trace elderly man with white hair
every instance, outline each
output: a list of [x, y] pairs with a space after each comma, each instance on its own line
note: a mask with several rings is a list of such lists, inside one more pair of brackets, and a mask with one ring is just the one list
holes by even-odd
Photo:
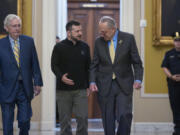
[[10, 14], [5, 17], [4, 23], [4, 27], [8, 34], [5, 38], [0, 39], [0, 100], [2, 113], [3, 127], [3, 135], [13, 135], [13, 128], [14, 114], [15, 104], [17, 107], [17, 114], [18, 126], [20, 130], [19, 135], [28, 135], [30, 127], [30, 120], [32, 116], [31, 99], [32, 101], [33, 97], [39, 94], [41, 90], [41, 87], [43, 84], [39, 64], [35, 47], [34, 40], [30, 37], [21, 34], [21, 18], [14, 14]]

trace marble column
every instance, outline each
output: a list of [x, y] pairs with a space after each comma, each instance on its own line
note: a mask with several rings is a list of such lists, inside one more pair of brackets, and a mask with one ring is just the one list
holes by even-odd
[[51, 56], [53, 48], [55, 44], [56, 28], [56, 0], [43, 0], [42, 3], [42, 73], [44, 85], [42, 91], [42, 103], [41, 107], [42, 111], [41, 116], [41, 130], [53, 130], [55, 126], [55, 77], [52, 72], [51, 69]]

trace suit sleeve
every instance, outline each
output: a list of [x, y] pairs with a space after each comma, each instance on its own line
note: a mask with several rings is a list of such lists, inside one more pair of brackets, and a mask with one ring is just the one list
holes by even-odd
[[34, 43], [34, 41], [31, 42], [33, 42], [32, 51], [32, 64], [33, 76], [34, 86], [43, 86], [43, 84], [40, 68], [38, 58], [36, 50]]
[[90, 84], [92, 82], [96, 82], [96, 74], [99, 62], [98, 52], [97, 47], [97, 42], [96, 40], [95, 44], [93, 58], [91, 62], [90, 69]]
[[135, 78], [133, 79], [138, 80], [142, 81], [143, 77], [143, 68], [141, 59], [139, 55], [135, 40], [134, 36], [132, 34], [131, 41], [131, 61], [133, 66], [134, 72], [134, 76]]

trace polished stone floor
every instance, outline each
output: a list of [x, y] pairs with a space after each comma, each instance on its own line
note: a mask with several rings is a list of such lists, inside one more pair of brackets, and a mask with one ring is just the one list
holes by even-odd
[[[28, 135], [60, 135], [59, 132], [60, 131], [30, 131], [30, 134]], [[172, 135], [172, 133], [160, 132], [134, 132], [136, 133], [132, 132], [131, 135]], [[104, 135], [104, 133], [102, 132], [88, 132], [88, 135]], [[15, 130], [14, 135], [18, 135], [18, 131], [17, 133]], [[0, 131], [0, 135], [3, 135], [2, 131]], [[74, 135], [75, 135], [74, 131], [73, 134]]]
[[[88, 125], [88, 135], [104, 135], [103, 131], [102, 122], [98, 120], [99, 121], [93, 121], [89, 120]], [[55, 131], [36, 131], [31, 130], [29, 135], [60, 135], [60, 129], [58, 125], [57, 126], [54, 130]], [[156, 132], [151, 131], [145, 132], [134, 132], [132, 131], [131, 135], [172, 135], [172, 133], [170, 132], [164, 132], [166, 131], [161, 132], [157, 130]], [[75, 120], [73, 121], [72, 122], [72, 127], [73, 135], [75, 135], [76, 128], [76, 124]], [[14, 131], [14, 135], [18, 135], [18, 131]], [[3, 135], [3, 133], [1, 129], [0, 131], [0, 135]]]

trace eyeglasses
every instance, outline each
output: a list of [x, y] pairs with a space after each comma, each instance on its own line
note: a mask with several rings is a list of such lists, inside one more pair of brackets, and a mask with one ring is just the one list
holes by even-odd
[[9, 25], [13, 28], [20, 28], [21, 26], [21, 24], [17, 24], [13, 25]]

